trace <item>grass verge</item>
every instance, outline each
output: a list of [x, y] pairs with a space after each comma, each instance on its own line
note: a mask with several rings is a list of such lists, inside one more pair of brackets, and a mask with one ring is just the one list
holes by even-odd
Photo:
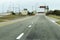
[[59, 24], [60, 24], [60, 17], [60, 16], [54, 15], [50, 15], [48, 16], [56, 19], [59, 20], [59, 21], [55, 22]]
[[60, 21], [55, 22], [59, 24], [60, 24]]
[[49, 15], [49, 17], [54, 17], [52, 18], [60, 19], [60, 16], [53, 15]]
[[15, 15], [5, 15], [7, 16], [0, 17], [0, 22], [3, 22], [7, 20], [12, 20], [25, 17], [27, 16]]
[[4, 22], [4, 20], [2, 19], [0, 19], [0, 22]]

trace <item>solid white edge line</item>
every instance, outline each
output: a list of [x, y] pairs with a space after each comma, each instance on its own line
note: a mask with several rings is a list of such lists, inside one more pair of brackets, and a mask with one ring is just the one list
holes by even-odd
[[49, 20], [52, 21], [54, 23], [55, 23], [57, 22], [53, 20]]
[[[58, 23], [57, 24], [55, 20], [53, 23], [59, 26], [60, 26]], [[53, 21], [46, 16], [45, 17], [52, 22]]]
[[31, 27], [31, 25], [27, 26], [30, 27]]
[[21, 33], [16, 39], [20, 39], [24, 34], [25, 33]]

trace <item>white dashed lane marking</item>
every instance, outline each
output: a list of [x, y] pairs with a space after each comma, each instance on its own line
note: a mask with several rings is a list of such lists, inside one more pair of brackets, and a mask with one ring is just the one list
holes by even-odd
[[16, 39], [20, 39], [24, 34], [25, 33], [21, 33]]
[[28, 27], [32, 27], [30, 24]]

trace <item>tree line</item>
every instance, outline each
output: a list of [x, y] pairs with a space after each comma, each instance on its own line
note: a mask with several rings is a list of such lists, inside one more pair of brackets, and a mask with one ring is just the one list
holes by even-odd
[[60, 16], [60, 10], [56, 10], [52, 11], [52, 10], [48, 12], [47, 11], [46, 15], [55, 15]]

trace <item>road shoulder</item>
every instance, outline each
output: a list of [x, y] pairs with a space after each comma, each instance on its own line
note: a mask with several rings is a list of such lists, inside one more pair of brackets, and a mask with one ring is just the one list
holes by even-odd
[[11, 24], [18, 22], [23, 21], [27, 19], [29, 19], [35, 16], [29, 16], [27, 17], [21, 18], [9, 21], [4, 22], [0, 22], [0, 27], [3, 26]]

